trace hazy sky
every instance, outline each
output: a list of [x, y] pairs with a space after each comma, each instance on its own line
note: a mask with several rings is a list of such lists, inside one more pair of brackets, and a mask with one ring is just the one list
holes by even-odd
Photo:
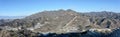
[[120, 12], [120, 0], [0, 0], [0, 16], [24, 16], [39, 12], [39, 11], [50, 10], [66, 9], [70, 9], [80, 12], [84, 12], [99, 11], [107, 11]]

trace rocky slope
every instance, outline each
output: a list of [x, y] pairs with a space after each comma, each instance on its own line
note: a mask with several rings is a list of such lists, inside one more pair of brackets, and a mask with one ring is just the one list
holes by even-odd
[[66, 33], [58, 34], [54, 33], [50, 33], [45, 35], [46, 34], [42, 35], [44, 34], [40, 35], [40, 37], [120, 37], [119, 35], [120, 33], [120, 28], [116, 28], [118, 29], [90, 29], [83, 32], [76, 32]]
[[120, 33], [120, 28], [115, 28], [117, 29], [91, 29], [85, 30], [81, 32], [76, 32], [62, 33], [57, 34], [59, 33], [36, 33], [29, 30], [24, 29], [22, 30], [15, 31], [9, 30], [0, 30], [0, 37], [120, 37], [119, 35]]

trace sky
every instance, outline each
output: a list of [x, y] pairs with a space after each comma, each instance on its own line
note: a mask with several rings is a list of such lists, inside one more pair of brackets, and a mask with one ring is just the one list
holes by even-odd
[[109, 11], [116, 12], [120, 12], [120, 0], [0, 0], [0, 16], [26, 16], [39, 12], [46, 10], [51, 11], [49, 10], [53, 10], [66, 9], [64, 10], [68, 9], [71, 9], [78, 12], [89, 12], [98, 11], [96, 12], [103, 11]]

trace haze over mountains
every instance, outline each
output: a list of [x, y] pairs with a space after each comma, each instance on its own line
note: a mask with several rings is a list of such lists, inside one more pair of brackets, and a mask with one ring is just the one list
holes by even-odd
[[97, 12], [84, 13], [78, 12], [75, 11], [70, 9], [66, 10], [64, 10], [60, 9], [62, 10], [49, 11], [45, 11], [34, 14], [31, 15], [21, 19], [15, 19], [11, 21], [2, 23], [3, 24], [0, 24], [1, 29], [5, 29], [6, 26], [6, 31], [7, 29], [8, 31], [7, 27], [8, 29], [9, 27], [13, 30], [15, 30], [11, 28], [15, 28], [18, 29], [16, 28], [23, 27], [27, 29], [27, 30], [31, 30], [33, 32], [46, 33], [50, 33], [48, 32], [53, 33], [61, 33], [76, 32], [80, 32], [84, 30], [95, 29], [115, 29], [120, 27], [120, 13], [110, 12], [105, 11]]
[[19, 19], [24, 17], [26, 16], [0, 16], [0, 19]]

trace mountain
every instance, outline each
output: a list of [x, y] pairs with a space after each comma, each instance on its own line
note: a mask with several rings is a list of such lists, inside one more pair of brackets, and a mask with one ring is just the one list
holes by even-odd
[[6, 23], [0, 25], [0, 26], [4, 27], [2, 26], [8, 26], [16, 28], [22, 26], [23, 26], [29, 30], [33, 30], [35, 32], [47, 33], [48, 32], [62, 33], [69, 32], [79, 32], [83, 30], [94, 29], [94, 28], [101, 29], [107, 28], [112, 29], [120, 27], [120, 13], [110, 12], [105, 11], [97, 12], [83, 13], [77, 12], [70, 9], [66, 10], [64, 10], [60, 9], [62, 10], [47, 11], [39, 12], [35, 14], [33, 14], [24, 18], [20, 19], [16, 19], [10, 22], [6, 22]]
[[25, 17], [26, 16], [0, 16], [0, 24], [1, 24], [12, 21], [15, 19], [21, 19]]
[[0, 25], [5, 23], [8, 22], [15, 20], [13, 19], [0, 19]]
[[11, 19], [13, 20], [9, 19], [11, 20], [7, 19], [1, 19], [0, 22], [0, 37], [72, 37], [70, 36], [75, 37], [120, 37], [119, 35], [120, 33], [120, 13], [110, 12], [106, 11], [96, 12], [91, 12], [85, 13], [77, 12], [73, 10], [69, 9], [68, 10], [64, 10], [60, 9], [62, 10], [45, 11], [40, 12], [33, 14], [29, 16], [24, 17], [26, 18], [16, 19]]

